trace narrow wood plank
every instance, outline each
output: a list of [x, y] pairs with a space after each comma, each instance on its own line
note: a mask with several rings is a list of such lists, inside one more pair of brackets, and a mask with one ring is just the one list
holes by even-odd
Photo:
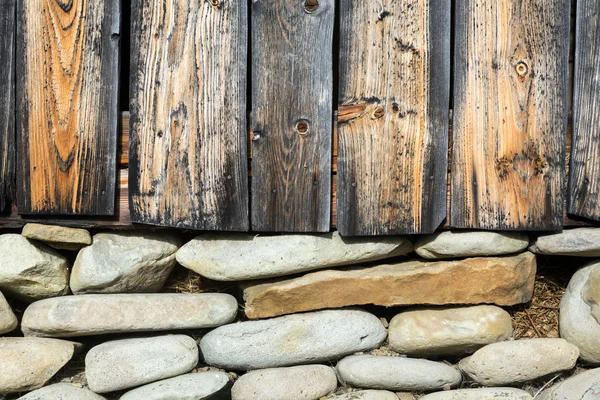
[[344, 235], [380, 235], [426, 233], [435, 231], [445, 219], [450, 73], [450, 32], [451, 10], [450, 3], [431, 0], [373, 1], [343, 0], [341, 4], [339, 130], [337, 218], [339, 231]]
[[573, 122], [573, 142], [570, 171], [568, 212], [575, 215], [600, 221], [600, 70], [600, 3], [596, 0], [579, 0], [577, 7], [575, 71], [574, 75]]
[[133, 221], [158, 225], [207, 230], [248, 231], [248, 210], [246, 88], [248, 11], [246, 1], [202, 1], [190, 2], [186, 0], [146, 1], [134, 0], [132, 4], [131, 114], [130, 151], [129, 155], [131, 211]]
[[567, 102], [569, 23], [570, 0], [458, 0], [456, 10], [455, 72], [451, 221], [451, 227], [505, 230], [556, 230], [561, 228], [564, 202], [565, 142], [567, 123]]
[[258, 231], [301, 232], [324, 232], [329, 230], [330, 222], [332, 111], [332, 48], [334, 17], [334, 0], [252, 0], [252, 110], [251, 125], [253, 133], [252, 188], [252, 229]]
[[18, 0], [19, 22], [17, 52], [17, 135], [19, 152], [18, 189], [19, 212], [26, 214], [54, 214], [109, 215], [114, 214], [118, 112], [120, 18], [120, 0], [96, 2], [81, 0]]
[[0, 212], [4, 211], [13, 202], [15, 195], [16, 152], [15, 121], [15, 49], [16, 43], [15, 39], [16, 25], [16, 4], [14, 0], [0, 0], [0, 59], [3, 65], [0, 71], [0, 91], [2, 98], [0, 105]]

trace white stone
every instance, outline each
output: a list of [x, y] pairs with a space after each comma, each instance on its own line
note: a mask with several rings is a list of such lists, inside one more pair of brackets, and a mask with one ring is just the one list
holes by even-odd
[[119, 400], [196, 400], [213, 399], [218, 393], [226, 391], [230, 385], [230, 378], [228, 374], [224, 372], [214, 371], [207, 371], [182, 375], [152, 383], [132, 390], [124, 394]]
[[583, 298], [586, 303], [590, 306], [592, 315], [600, 324], [600, 268], [596, 268], [591, 274], [583, 289]]
[[479, 384], [487, 386], [500, 386], [518, 384], [540, 378], [559, 371], [569, 370], [575, 366], [579, 353], [578, 348], [563, 339], [543, 338], [539, 339], [526, 339], [496, 343], [488, 345], [478, 350], [471, 356], [460, 361], [459, 367], [466, 375]]
[[491, 256], [516, 253], [525, 250], [529, 244], [529, 239], [526, 234], [513, 232], [465, 231], [442, 231], [429, 235], [419, 236], [415, 243], [415, 252], [420, 256], [427, 259], [443, 259], [482, 256]]
[[400, 398], [394, 393], [389, 391], [379, 390], [362, 390], [358, 391], [354, 391], [347, 393], [339, 395], [332, 396], [327, 398], [329, 400], [397, 400]]
[[97, 393], [102, 393], [131, 388], [164, 379], [183, 374], [192, 370], [198, 364], [198, 349], [196, 343], [191, 337], [183, 335], [169, 335], [148, 338], [134, 339], [126, 339], [106, 342], [92, 348], [87, 354], [85, 360], [85, 371], [90, 389]]
[[561, 301], [559, 313], [559, 320], [560, 336], [579, 348], [580, 352], [580, 359], [589, 364], [600, 365], [600, 325], [596, 319], [591, 315], [591, 307], [583, 300], [583, 290], [591, 275], [594, 270], [600, 269], [600, 262], [595, 261], [578, 270], [571, 279]]
[[24, 226], [21, 234], [26, 238], [45, 242], [49, 246], [57, 249], [74, 250], [78, 250], [83, 247], [92, 243], [92, 238], [90, 234], [87, 230], [83, 229], [72, 228], [61, 226], [44, 225], [42, 224], [29, 223]]
[[480, 388], [476, 389], [463, 389], [440, 392], [429, 394], [424, 396], [419, 400], [533, 400], [533, 397], [526, 391], [514, 388]]
[[389, 328], [389, 345], [396, 352], [413, 356], [458, 355], [472, 352], [485, 345], [505, 340], [511, 337], [513, 332], [511, 316], [500, 307], [487, 305], [480, 306], [418, 309], [400, 313], [391, 320]]
[[235, 383], [232, 389], [232, 400], [317, 400], [333, 392], [337, 387], [337, 378], [334, 370], [330, 367], [322, 365], [307, 365], [291, 367], [267, 369], [252, 371], [241, 376]]
[[210, 279], [221, 281], [229, 281], [248, 280], [289, 275], [313, 270], [377, 260], [407, 254], [413, 250], [412, 243], [403, 237], [351, 238], [342, 238], [337, 231], [333, 233], [310, 235], [275, 235], [271, 236], [242, 234], [205, 234], [197, 237], [182, 247], [177, 253], [177, 261], [182, 265]]
[[47, 386], [29, 393], [19, 398], [18, 400], [105, 400], [105, 398], [87, 389], [77, 387], [67, 383], [59, 383]]
[[536, 398], [536, 400], [596, 400], [600, 399], [600, 368], [596, 368], [576, 375], [567, 379], [560, 383], [555, 385], [550, 388], [543, 391]]
[[347, 357], [341, 360], [336, 367], [341, 381], [353, 387], [401, 391], [423, 391], [440, 390], [446, 387], [454, 387], [462, 381], [461, 373], [454, 368], [443, 363], [420, 359], [386, 356], [357, 355]]
[[14, 330], [18, 326], [18, 322], [17, 318], [11, 308], [9, 304], [1, 292], [0, 293], [0, 334], [8, 333]]
[[114, 333], [175, 330], [180, 329], [197, 329], [210, 328], [233, 322], [239, 309], [237, 301], [232, 295], [221, 293], [178, 294], [160, 293], [158, 294], [97, 294], [70, 296], [41, 300], [30, 305], [25, 311], [22, 322], [22, 330], [25, 336], [70, 337]]
[[200, 347], [205, 360], [210, 365], [236, 370], [247, 370], [315, 363], [338, 359], [349, 354], [370, 350], [379, 346], [388, 335], [379, 318], [362, 310], [327, 310], [318, 312], [298, 314], [263, 320], [242, 322], [219, 327], [205, 335], [200, 342]]
[[143, 292], [155, 292], [161, 289], [176, 263], [175, 254], [181, 244], [179, 238], [166, 232], [136, 232], [100, 233], [94, 236], [92, 245], [84, 248], [79, 252], [73, 267], [70, 284], [73, 293], [120, 293]]
[[0, 341], [0, 394], [29, 391], [40, 388], [48, 382], [71, 358], [80, 345], [76, 343], [54, 339], [7, 337], [2, 337]]
[[555, 255], [561, 255], [587, 257], [596, 257], [600, 256], [600, 228], [576, 228], [574, 229], [566, 229], [559, 233], [540, 236], [536, 239], [530, 247], [530, 251], [538, 254]]
[[64, 295], [68, 293], [68, 263], [66, 258], [42, 243], [31, 241], [18, 234], [2, 234], [0, 238], [0, 287], [4, 292], [26, 301], [33, 301], [39, 299]]

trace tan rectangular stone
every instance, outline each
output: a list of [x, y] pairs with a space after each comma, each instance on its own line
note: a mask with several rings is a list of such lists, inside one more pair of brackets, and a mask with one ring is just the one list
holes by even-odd
[[299, 312], [356, 305], [373, 304], [383, 306], [469, 304], [492, 304], [508, 306], [526, 302], [532, 298], [536, 266], [535, 256], [530, 251], [514, 256], [482, 258], [472, 258], [463, 260], [434, 262], [417, 260], [381, 265], [373, 267], [358, 267], [314, 272], [297, 278], [274, 281], [244, 287], [245, 313], [250, 318], [264, 318]]

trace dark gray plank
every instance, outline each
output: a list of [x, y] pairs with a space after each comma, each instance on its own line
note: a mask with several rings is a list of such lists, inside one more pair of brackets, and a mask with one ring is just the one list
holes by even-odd
[[450, 2], [407, 0], [396, 2], [378, 2], [359, 0], [343, 0], [341, 4], [339, 127], [337, 219], [338, 228], [343, 235], [376, 235], [430, 233], [438, 228], [446, 216], [446, 197], [449, 95], [450, 81], [450, 29], [451, 13]]
[[334, 17], [334, 0], [253, 0], [251, 29], [252, 39], [252, 154], [252, 229], [257, 231], [304, 232], [324, 232], [329, 230], [330, 219], [332, 119], [332, 48]]
[[19, 155], [18, 176], [18, 210], [22, 214], [114, 215], [118, 110], [120, 21], [120, 0], [108, 0], [100, 2], [80, 0], [18, 0], [17, 80], [17, 135]]
[[10, 207], [15, 197], [16, 148], [15, 127], [15, 49], [16, 43], [15, 39], [16, 27], [16, 4], [14, 0], [0, 0], [0, 59], [3, 65], [0, 71], [0, 91], [1, 95], [0, 110], [0, 212]]
[[179, 0], [151, 1], [134, 0], [132, 5], [131, 102], [129, 174], [131, 219], [135, 222], [167, 226], [207, 230], [248, 231], [247, 117], [246, 112], [248, 8], [245, 1], [195, 1]]

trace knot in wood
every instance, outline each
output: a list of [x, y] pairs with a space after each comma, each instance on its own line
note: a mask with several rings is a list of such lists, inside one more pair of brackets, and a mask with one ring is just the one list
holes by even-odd
[[311, 13], [315, 12], [319, 7], [319, 1], [317, 0], [305, 0], [304, 3], [304, 8], [306, 12]]
[[521, 61], [517, 63], [516, 67], [516, 71], [518, 75], [522, 77], [526, 76], [529, 70], [529, 68], [526, 62], [522, 61]]
[[214, 7], [215, 7], [219, 6], [220, 2], [220, 0], [210, 0], [210, 4]]
[[373, 116], [377, 119], [382, 118], [385, 114], [385, 109], [381, 106], [377, 106], [375, 110]]

